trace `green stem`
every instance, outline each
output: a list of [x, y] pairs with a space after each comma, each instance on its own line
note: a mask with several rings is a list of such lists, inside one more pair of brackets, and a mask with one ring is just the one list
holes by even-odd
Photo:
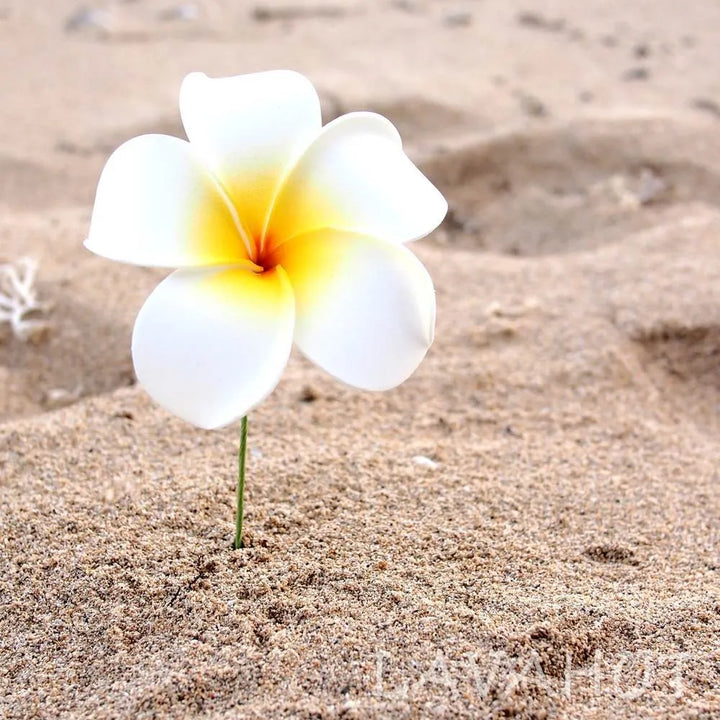
[[233, 546], [235, 550], [243, 547], [242, 532], [244, 509], [244, 496], [246, 455], [248, 424], [247, 416], [244, 416], [241, 421], [240, 436], [240, 441], [238, 455], [238, 469], [237, 502], [236, 531]]

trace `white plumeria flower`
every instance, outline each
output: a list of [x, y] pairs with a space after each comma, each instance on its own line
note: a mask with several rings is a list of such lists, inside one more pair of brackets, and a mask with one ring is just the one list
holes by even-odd
[[165, 135], [144, 135], [126, 142], [111, 155], [100, 178], [86, 248], [109, 259], [141, 265], [177, 268], [151, 294], [139, 312], [133, 332], [132, 351], [137, 378], [154, 400], [171, 412], [202, 428], [216, 428], [236, 421], [264, 399], [278, 383], [294, 342], [306, 356], [344, 383], [363, 389], [384, 390], [400, 384], [414, 372], [433, 340], [436, 301], [432, 282], [421, 262], [402, 244], [426, 235], [438, 226], [448, 209], [445, 199], [404, 154], [397, 129], [385, 118], [369, 112], [348, 113], [322, 128], [318, 96], [308, 79], [292, 71], [273, 71], [214, 80], [198, 72], [185, 77], [180, 94], [180, 112], [189, 142]]

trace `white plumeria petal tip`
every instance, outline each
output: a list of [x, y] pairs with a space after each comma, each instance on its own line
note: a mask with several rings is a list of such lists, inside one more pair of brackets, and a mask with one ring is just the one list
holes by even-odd
[[230, 195], [249, 234], [254, 237], [262, 234], [272, 200], [284, 175], [298, 156], [321, 129], [320, 101], [314, 87], [306, 77], [294, 71], [276, 70], [265, 72], [213, 79], [201, 73], [192, 73], [183, 80], [180, 93], [180, 113], [189, 140]]
[[143, 135], [124, 143], [109, 158], [99, 179], [86, 247], [93, 252], [113, 260], [146, 266], [181, 267], [232, 263], [247, 257], [232, 216], [214, 180], [201, 166], [187, 142], [173, 137], [161, 135]]
[[262, 401], [276, 386], [287, 363], [292, 343], [294, 320], [294, 299], [286, 274], [281, 268], [261, 274], [237, 268], [176, 271], [163, 281], [148, 298], [137, 317], [132, 338], [132, 354], [138, 381], [156, 402], [170, 412], [199, 427], [211, 429], [226, 425], [237, 420]]
[[447, 211], [447, 203], [442, 195], [404, 153], [397, 130], [388, 120], [374, 113], [359, 112], [345, 115], [328, 124], [304, 152], [283, 184], [271, 216], [270, 226], [276, 236], [286, 238], [328, 227], [364, 234], [395, 242], [408, 242], [427, 235], [439, 225]]

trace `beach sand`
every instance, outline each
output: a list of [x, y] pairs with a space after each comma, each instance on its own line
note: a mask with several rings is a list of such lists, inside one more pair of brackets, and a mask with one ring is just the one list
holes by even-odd
[[[0, 718], [720, 718], [720, 443], [720, 7], [711, 0], [585, 0], [385, 0], [367, 3], [326, 0], [48, 2], [0, 0], [0, 263], [34, 257], [47, 330], [26, 343], [0, 327]], [[159, 410], [135, 384], [128, 344], [135, 314], [163, 272], [114, 264], [83, 250], [97, 177], [109, 153], [122, 141], [146, 131], [182, 135], [176, 96], [183, 76], [194, 69], [221, 76], [279, 67], [304, 71], [320, 91], [326, 120], [351, 110], [376, 109], [397, 123], [409, 153], [450, 200], [448, 219], [433, 235], [413, 246], [435, 280], [438, 304], [436, 341], [417, 373], [401, 387], [381, 395], [350, 390], [295, 354], [278, 389], [250, 417], [245, 550], [232, 551], [238, 427], [202, 432]]]

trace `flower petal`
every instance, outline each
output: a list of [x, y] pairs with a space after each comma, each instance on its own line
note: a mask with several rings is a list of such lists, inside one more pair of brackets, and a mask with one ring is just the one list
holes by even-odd
[[423, 359], [433, 339], [435, 315], [435, 296], [432, 281], [423, 265], [406, 247], [373, 238], [340, 231], [322, 230], [289, 241], [276, 250], [276, 259], [287, 272], [295, 294], [296, 306], [295, 341], [304, 354], [338, 379], [356, 387], [369, 390], [383, 390], [396, 386], [409, 377]]
[[212, 79], [201, 73], [192, 73], [183, 80], [180, 95], [180, 112], [188, 138], [223, 185], [231, 198], [250, 236], [258, 240], [263, 232], [272, 200], [286, 171], [321, 128], [320, 104], [316, 91], [308, 79], [296, 72], [279, 70], [231, 77]]
[[177, 138], [160, 135], [144, 135], [123, 144], [111, 155], [100, 177], [86, 247], [95, 253], [114, 260], [148, 266], [176, 267], [232, 264], [249, 257], [230, 212], [214, 179], [204, 171], [194, 156], [188, 143]]
[[398, 242], [414, 240], [426, 235], [439, 225], [447, 211], [447, 203], [441, 194], [413, 164], [403, 152], [399, 135], [391, 122], [376, 114], [363, 112], [345, 115], [328, 124], [307, 149], [288, 176], [274, 205], [269, 226], [273, 242], [278, 244], [292, 237], [324, 227], [331, 227]]
[[261, 274], [237, 268], [214, 268], [195, 270], [179, 270], [169, 276], [151, 294], [141, 309], [135, 324], [132, 341], [132, 353], [138, 379], [152, 398], [165, 409], [198, 426], [209, 429], [226, 425], [240, 418], [265, 398], [275, 387], [281, 376], [291, 350], [294, 319], [294, 304], [292, 290], [284, 271], [280, 268]]

